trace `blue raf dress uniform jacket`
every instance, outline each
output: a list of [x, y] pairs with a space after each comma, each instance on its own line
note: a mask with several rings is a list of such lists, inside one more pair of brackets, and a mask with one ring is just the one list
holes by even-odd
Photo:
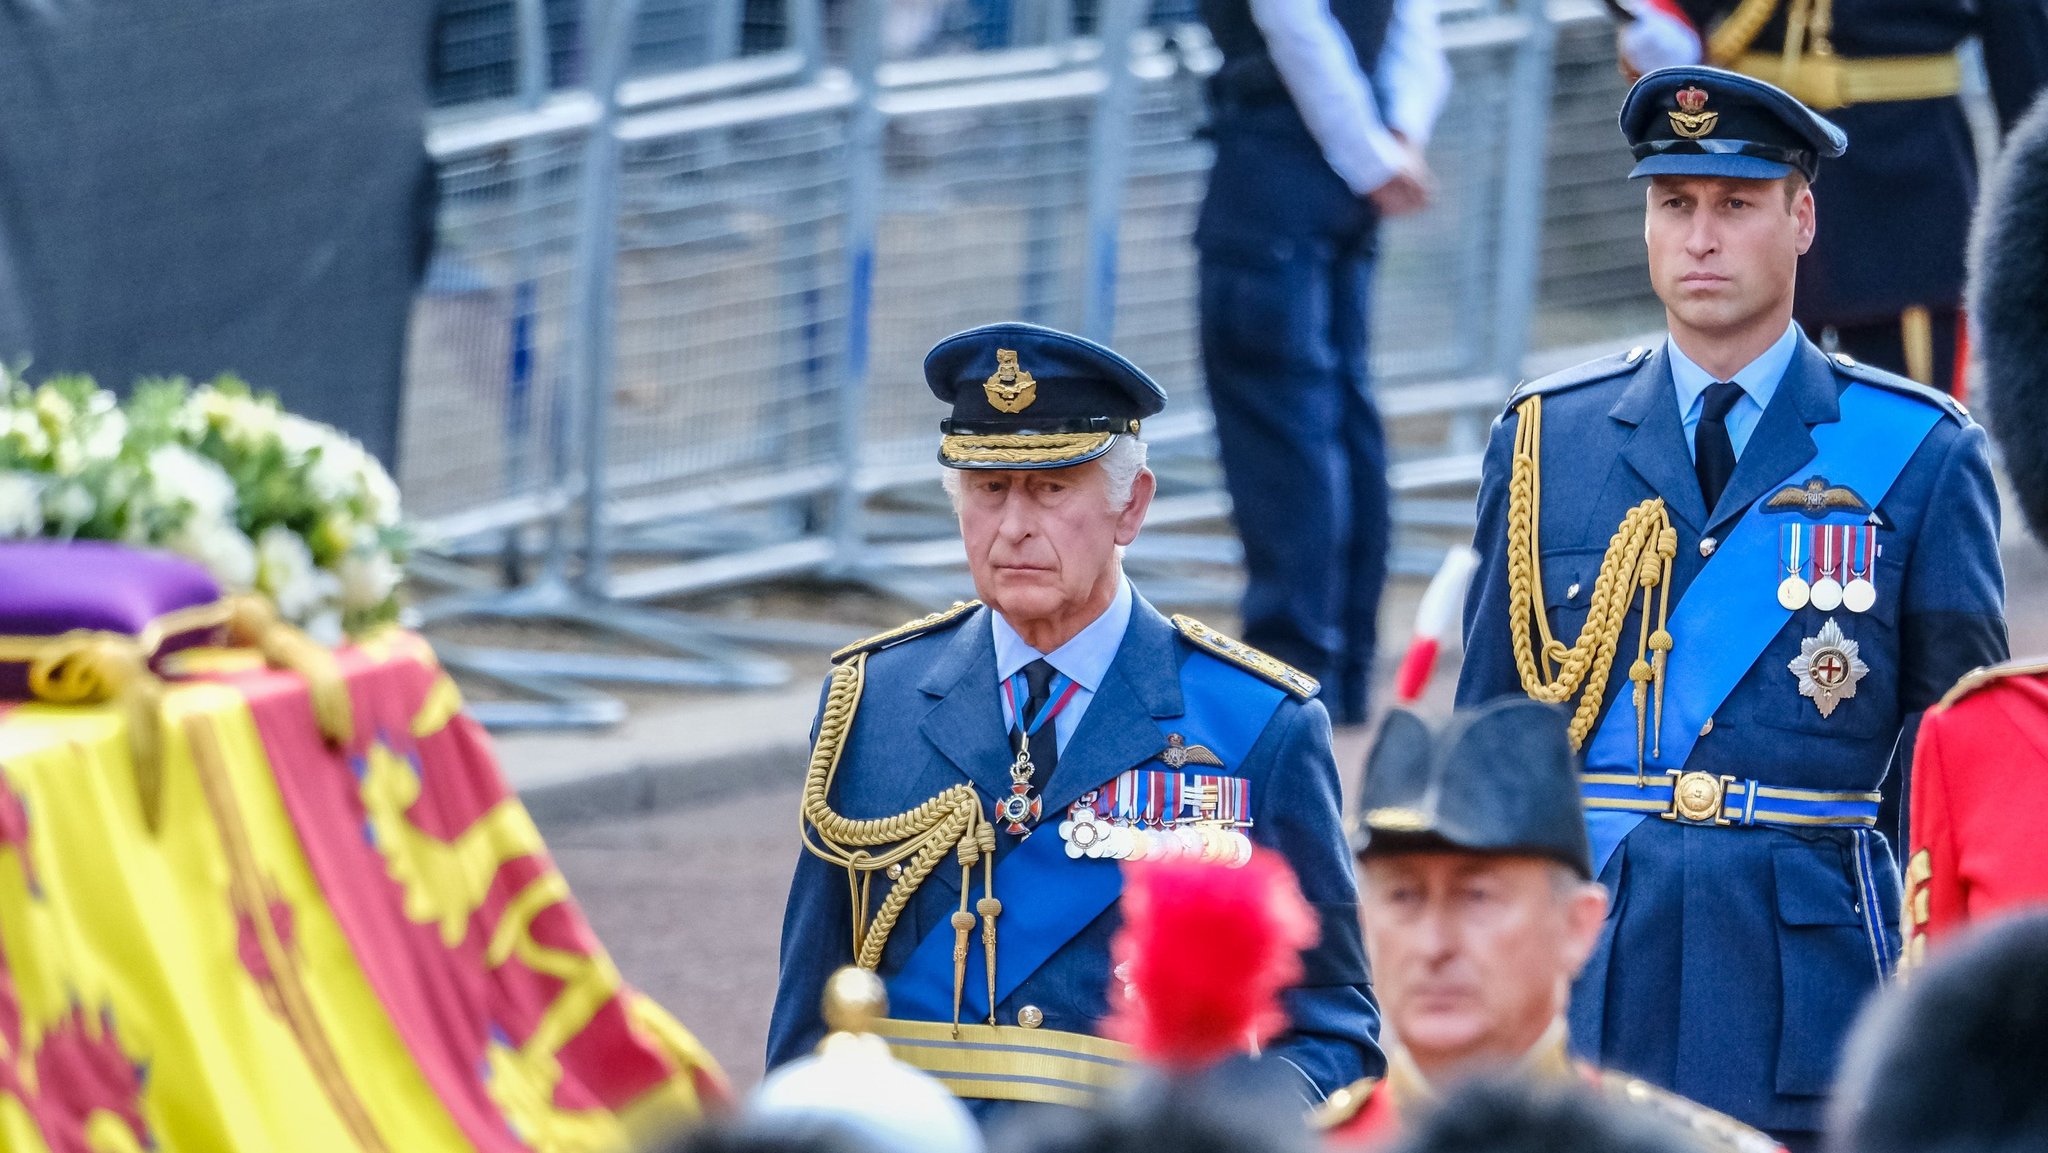
[[[1674, 614], [1717, 541], [1748, 515], [1759, 499], [1807, 478], [1816, 427], [1839, 421], [1842, 392], [1857, 380], [1943, 409], [1877, 508], [1877, 603], [1869, 612], [1794, 610], [1720, 705], [1682, 767], [1790, 788], [1874, 792], [1911, 747], [1912, 725], [1963, 672], [2006, 656], [1997, 503], [1982, 432], [1953, 401], [1899, 378], [1825, 355], [1803, 338], [1715, 510], [1704, 509], [1664, 350], [1608, 357], [1523, 387], [1516, 398], [1543, 393], [1539, 558], [1550, 629], [1566, 645], [1579, 635], [1603, 552], [1627, 509], [1650, 497], [1663, 497], [1679, 538], [1672, 574]], [[1851, 829], [1693, 825], [1650, 816], [1632, 828], [1600, 871], [1615, 900], [1598, 949], [1574, 989], [1570, 1033], [1589, 1059], [1657, 1083], [1762, 1129], [1817, 1130], [1847, 1025], [1897, 955], [1899, 878], [1883, 838]], [[1516, 416], [1512, 408], [1494, 426], [1486, 460], [1476, 540], [1483, 562], [1467, 607], [1460, 705], [1523, 691], [1509, 638], [1505, 527]], [[1787, 667], [1830, 616], [1860, 648], [1868, 676], [1825, 718]], [[1639, 629], [1640, 596], [1626, 623], [1604, 708], [1630, 710], [1627, 673]], [[1687, 676], [1687, 652], [1673, 650], [1668, 677], [1675, 684]], [[1587, 765], [1589, 771], [1635, 773], [1635, 764]], [[1776, 584], [1768, 566], [1751, 578]]]
[[[1300, 1070], [1312, 1101], [1383, 1067], [1358, 924], [1355, 880], [1343, 830], [1327, 713], [1317, 701], [1286, 694], [1240, 763], [1202, 771], [1247, 777], [1254, 843], [1284, 854], [1321, 921], [1321, 941], [1304, 956], [1305, 979], [1283, 997], [1292, 1025], [1264, 1051]], [[982, 606], [930, 631], [870, 653], [861, 700], [834, 784], [833, 809], [855, 819], [895, 815], [964, 781], [974, 784], [987, 807], [1009, 793], [1013, 755], [999, 698], [989, 609]], [[1135, 768], [1161, 769], [1162, 724], [1187, 715], [1179, 673], [1184, 661], [1217, 659], [1201, 651], [1140, 596], [1134, 596], [1131, 620], [1117, 654], [1043, 789], [1043, 817], [1031, 836], [1057, 838], [1055, 825], [1082, 795]], [[849, 887], [843, 870], [806, 853], [797, 864], [785, 915], [779, 984], [766, 1055], [770, 1068], [809, 1053], [821, 1038], [820, 992], [829, 974], [852, 961]], [[1014, 1026], [1027, 1005], [1042, 1011], [1042, 1029], [1099, 1035], [1111, 992], [1110, 939], [1121, 922], [1113, 905], [1060, 947], [996, 1006], [997, 1021]], [[878, 972], [886, 981], [897, 975], [915, 945], [959, 908], [959, 870], [948, 863], [924, 880], [888, 941]], [[997, 832], [997, 874], [1020, 840]], [[1248, 670], [1231, 668], [1249, 690], [1273, 691], [1271, 685]], [[1117, 861], [1076, 861], [1078, 868], [1117, 869]], [[878, 878], [874, 902], [886, 892]]]

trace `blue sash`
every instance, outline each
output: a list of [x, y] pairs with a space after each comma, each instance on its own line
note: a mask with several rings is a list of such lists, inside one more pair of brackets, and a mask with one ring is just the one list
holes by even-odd
[[[1780, 517], [1763, 516], [1752, 504], [1688, 588], [1669, 619], [1674, 662], [1665, 687], [1661, 728], [1642, 757], [1646, 773], [1656, 776], [1683, 767], [1705, 724], [1761, 655], [1792, 614], [1776, 600]], [[1812, 428], [1817, 454], [1793, 472], [1785, 484], [1817, 473], [1864, 496], [1875, 509], [1943, 414], [1935, 405], [1859, 381], [1841, 393], [1839, 421]], [[1633, 772], [1637, 764], [1637, 721], [1625, 681], [1588, 746], [1585, 760], [1588, 771]], [[1587, 812], [1597, 877], [1621, 841], [1647, 814], [1628, 812]]]
[[[1041, 824], [999, 863], [993, 886], [1002, 906], [998, 919], [996, 1001], [1002, 1001], [1120, 898], [1124, 878], [1118, 861], [1069, 857], [1054, 827], [1064, 815], [1047, 813]], [[1180, 732], [1188, 745], [1204, 744], [1226, 764], [1226, 771], [1241, 775], [1244, 759], [1287, 694], [1283, 690], [1207, 653], [1190, 651], [1180, 670], [1184, 715], [1157, 719], [1162, 733]], [[901, 970], [887, 982], [892, 1017], [951, 1022], [955, 931], [942, 917], [915, 948]], [[985, 957], [978, 926], [972, 935], [961, 1011], [963, 1020], [985, 1020], [989, 1014]]]

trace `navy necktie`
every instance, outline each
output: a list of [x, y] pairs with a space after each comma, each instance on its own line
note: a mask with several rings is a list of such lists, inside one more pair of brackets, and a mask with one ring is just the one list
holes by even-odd
[[[1050, 698], [1050, 686], [1056, 672], [1048, 662], [1041, 658], [1030, 662], [1022, 669], [1027, 685], [1027, 697], [1016, 719], [1017, 730], [1021, 730], [1045, 708]], [[1027, 739], [1036, 780], [1040, 789], [1057, 762], [1056, 722], [1049, 718], [1039, 730]]]
[[1696, 428], [1694, 447], [1695, 470], [1707, 511], [1711, 515], [1736, 466], [1736, 456], [1725, 422], [1728, 414], [1743, 395], [1742, 387], [1732, 382], [1716, 382], [1704, 390], [1702, 415]]

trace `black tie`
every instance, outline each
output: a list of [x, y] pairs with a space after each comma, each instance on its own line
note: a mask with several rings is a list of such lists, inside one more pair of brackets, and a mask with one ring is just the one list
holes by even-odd
[[[1041, 657], [1030, 662], [1022, 670], [1027, 683], [1027, 698], [1016, 720], [1017, 729], [1021, 731], [1047, 705], [1055, 669]], [[1029, 737], [1029, 751], [1035, 771], [1034, 778], [1036, 786], [1041, 789], [1057, 762], [1057, 746], [1054, 721], [1049, 719], [1038, 731]]]
[[1734, 382], [1716, 382], [1704, 391], [1703, 410], [1695, 434], [1695, 469], [1707, 510], [1711, 515], [1736, 466], [1736, 456], [1725, 422], [1727, 415], [1743, 394], [1741, 387]]

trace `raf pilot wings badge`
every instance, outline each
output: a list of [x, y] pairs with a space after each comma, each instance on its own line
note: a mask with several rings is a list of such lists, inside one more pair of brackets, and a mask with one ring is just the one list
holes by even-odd
[[1823, 476], [1816, 475], [1808, 478], [1802, 485], [1787, 485], [1768, 498], [1762, 507], [1769, 512], [1796, 512], [1817, 521], [1832, 512], [1841, 511], [1868, 514], [1871, 507], [1852, 488], [1832, 484]]

